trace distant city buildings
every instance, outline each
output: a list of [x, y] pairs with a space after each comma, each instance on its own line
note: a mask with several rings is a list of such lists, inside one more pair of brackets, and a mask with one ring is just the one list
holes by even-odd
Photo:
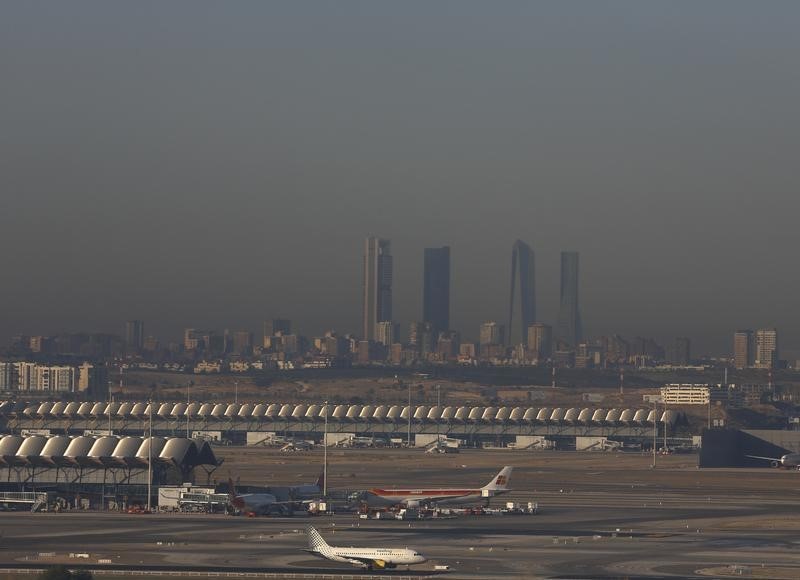
[[755, 345], [756, 349], [755, 356], [755, 367], [763, 369], [775, 369], [778, 365], [778, 338], [776, 329], [758, 329], [755, 334]]
[[432, 322], [412, 322], [409, 326], [409, 346], [424, 358], [434, 350], [435, 342], [435, 335]]
[[439, 248], [424, 248], [423, 296], [423, 321], [430, 323], [434, 334], [445, 331], [450, 330], [450, 246], [446, 246]]
[[503, 326], [494, 321], [489, 321], [480, 325], [480, 338], [479, 342], [481, 346], [486, 345], [504, 345], [504, 338], [505, 330]]
[[552, 326], [541, 323], [530, 324], [527, 333], [527, 345], [529, 358], [543, 362], [551, 358], [552, 354], [553, 339]]
[[505, 330], [503, 326], [493, 321], [483, 323], [480, 327], [479, 341], [480, 347], [480, 358], [486, 360], [503, 358], [505, 353]]
[[[529, 245], [517, 239], [512, 247], [510, 292], [508, 326], [509, 339], [512, 344], [517, 343], [528, 344], [527, 330], [536, 320], [535, 281], [534, 254]], [[515, 295], [517, 291], [517, 278], [519, 282], [518, 294], [520, 305], [519, 310], [520, 314], [519, 335], [514, 335]]]
[[777, 329], [759, 329], [754, 332], [748, 329], [737, 330], [734, 334], [734, 366], [738, 369], [755, 368], [771, 370], [777, 368], [779, 360], [778, 339]]
[[67, 365], [48, 365], [25, 361], [0, 362], [0, 390], [20, 392], [67, 393], [84, 392], [95, 397], [101, 397], [108, 392], [108, 377], [106, 368], [86, 362], [79, 366]]
[[745, 369], [754, 366], [755, 362], [755, 346], [753, 330], [737, 330], [734, 335], [734, 366], [738, 369]]
[[682, 366], [690, 365], [691, 359], [691, 342], [689, 338], [685, 337], [679, 337], [675, 339], [670, 355], [669, 360], [673, 365]]
[[253, 335], [251, 332], [244, 330], [233, 331], [232, 338], [232, 353], [239, 355], [247, 355], [251, 353], [253, 346]]
[[365, 247], [363, 259], [363, 293], [362, 340], [376, 340], [377, 322], [392, 321], [392, 288], [393, 266], [390, 241], [374, 237], [368, 237], [365, 241]]
[[382, 321], [377, 323], [377, 331], [375, 340], [380, 344], [387, 347], [396, 342], [397, 328], [393, 322], [389, 321]]
[[292, 335], [292, 324], [290, 319], [277, 318], [264, 322], [264, 331], [263, 333], [264, 337], [268, 337], [275, 336], [280, 334], [285, 335]]
[[[142, 320], [126, 320], [123, 337], [99, 333], [68, 333], [51, 336], [14, 336], [4, 355], [12, 363], [28, 358], [25, 364], [0, 369], [0, 388], [15, 390], [85, 390], [105, 363], [116, 359], [140, 369], [211, 372], [244, 372], [256, 369], [328, 368], [353, 364], [372, 365], [418, 365], [455, 363], [481, 365], [547, 365], [578, 368], [649, 367], [665, 370], [692, 365], [691, 339], [679, 336], [665, 348], [652, 338], [611, 335], [584, 339], [579, 304], [579, 253], [562, 251], [558, 320], [554, 327], [536, 320], [535, 265], [532, 247], [518, 239], [512, 246], [507, 327], [493, 320], [479, 326], [477, 343], [463, 342], [458, 331], [450, 328], [451, 247], [424, 248], [423, 259], [422, 320], [409, 323], [407, 341], [400, 340], [399, 323], [392, 318], [393, 265], [390, 240], [370, 236], [364, 240], [362, 334], [341, 336], [332, 331], [309, 340], [295, 331], [290, 319], [274, 318], [263, 323], [263, 338], [254, 340], [251, 330], [219, 331], [185, 328], [182, 341], [161, 344], [156, 336], [145, 336]], [[737, 369], [757, 368], [770, 370], [779, 367], [778, 331], [767, 329], [735, 331], [733, 363]], [[75, 370], [79, 361], [98, 363], [96, 369]], [[718, 360], [699, 360], [696, 365], [719, 364]]]
[[137, 353], [144, 349], [144, 323], [140, 320], [131, 320], [126, 322], [125, 327], [125, 333], [124, 340], [126, 351], [130, 353]]
[[558, 318], [556, 340], [569, 347], [575, 348], [582, 340], [582, 327], [579, 306], [579, 252], [561, 252], [561, 261], [560, 304]]

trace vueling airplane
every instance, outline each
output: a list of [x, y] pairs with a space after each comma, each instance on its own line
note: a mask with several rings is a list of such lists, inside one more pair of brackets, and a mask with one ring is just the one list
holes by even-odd
[[399, 565], [409, 565], [424, 563], [427, 559], [415, 550], [407, 548], [368, 548], [340, 547], [330, 546], [313, 526], [307, 526], [306, 531], [308, 538], [308, 547], [306, 551], [316, 556], [337, 562], [346, 563], [362, 568], [372, 570], [373, 568], [384, 569], [395, 568]]
[[412, 508], [430, 504], [443, 505], [463, 505], [473, 503], [488, 502], [489, 498], [511, 491], [508, 486], [513, 469], [513, 466], [505, 466], [491, 481], [481, 488], [420, 488], [386, 489], [376, 488], [368, 490], [364, 493], [363, 499], [370, 507], [400, 505]]

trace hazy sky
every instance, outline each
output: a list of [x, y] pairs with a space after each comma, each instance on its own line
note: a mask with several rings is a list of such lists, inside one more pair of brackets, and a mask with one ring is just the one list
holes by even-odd
[[421, 316], [423, 247], [452, 245], [452, 325], [474, 338], [479, 322], [506, 317], [512, 242], [521, 237], [536, 250], [539, 319], [556, 322], [560, 250], [579, 250], [581, 257], [581, 306], [586, 334], [691, 336], [697, 352], [726, 352], [736, 327], [778, 326], [784, 350], [800, 348], [798, 293], [800, 105], [800, 2], [567, 2], [345, 2], [291, 2], [1, 2], [0, 7], [0, 243], [1, 250], [0, 335], [85, 330], [121, 331], [125, 319], [142, 318], [149, 333], [175, 339], [184, 326], [259, 329], [263, 318], [288, 317], [306, 334], [360, 329], [361, 252], [366, 234], [391, 238], [395, 260], [395, 318], [404, 324]]

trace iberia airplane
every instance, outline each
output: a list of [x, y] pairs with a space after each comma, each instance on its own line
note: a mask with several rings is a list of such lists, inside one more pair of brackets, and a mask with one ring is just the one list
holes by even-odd
[[387, 506], [400, 505], [413, 508], [423, 505], [434, 504], [440, 505], [449, 504], [463, 505], [473, 503], [487, 502], [493, 496], [506, 493], [510, 490], [508, 486], [513, 468], [512, 466], [505, 466], [489, 483], [480, 488], [469, 489], [461, 488], [435, 488], [373, 489], [367, 490], [364, 495], [364, 501], [369, 506]]

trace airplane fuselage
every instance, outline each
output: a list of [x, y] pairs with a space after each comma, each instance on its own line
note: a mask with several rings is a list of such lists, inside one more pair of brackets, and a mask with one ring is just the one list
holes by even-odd
[[418, 553], [409, 549], [363, 548], [329, 547], [326, 553], [312, 552], [316, 556], [338, 562], [352, 564], [362, 562], [364, 567], [369, 567], [368, 561], [374, 562], [374, 566], [381, 568], [393, 568], [399, 565], [410, 565], [423, 563], [427, 560]]
[[231, 502], [234, 507], [242, 512], [260, 515], [265, 514], [272, 506], [278, 506], [276, 496], [269, 494], [246, 494], [236, 496]]
[[406, 505], [411, 504], [464, 505], [485, 502], [492, 496], [503, 492], [491, 492], [484, 495], [485, 491], [480, 489], [371, 489], [366, 492], [365, 499], [368, 506], [391, 506], [401, 504]]
[[309, 545], [307, 551], [319, 557], [368, 569], [376, 568], [381, 569], [394, 568], [400, 565], [410, 565], [423, 563], [427, 560], [420, 552], [407, 548], [361, 548], [330, 546], [313, 526], [307, 526]]

